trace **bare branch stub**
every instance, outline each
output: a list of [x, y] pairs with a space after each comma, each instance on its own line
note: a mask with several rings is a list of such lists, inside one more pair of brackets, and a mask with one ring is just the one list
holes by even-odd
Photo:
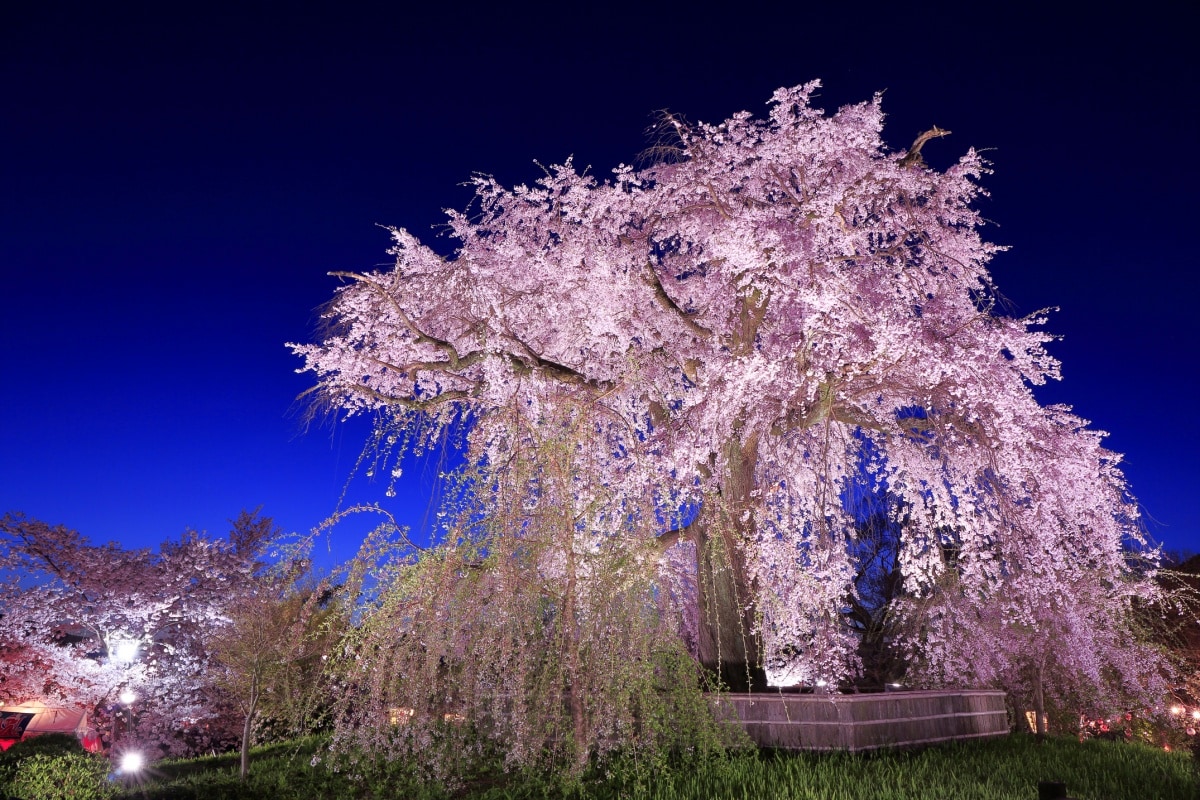
[[907, 167], [913, 166], [922, 167], [927, 166], [921, 154], [922, 147], [932, 139], [950, 135], [951, 131], [938, 128], [936, 125], [917, 137], [909, 151], [899, 162], [900, 166]]

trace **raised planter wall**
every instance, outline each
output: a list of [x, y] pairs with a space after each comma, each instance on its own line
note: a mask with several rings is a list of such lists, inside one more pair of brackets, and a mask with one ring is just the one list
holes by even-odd
[[761, 747], [800, 750], [843, 750], [853, 752], [888, 747], [903, 747], [966, 739], [1004, 735], [1010, 732], [1004, 692], [997, 690], [961, 690], [957, 691], [912, 691], [849, 695], [829, 694], [725, 694], [713, 699], [719, 714], [734, 714], [753, 741]]

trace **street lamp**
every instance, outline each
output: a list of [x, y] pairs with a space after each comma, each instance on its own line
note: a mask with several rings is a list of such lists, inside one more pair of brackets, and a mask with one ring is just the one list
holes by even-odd
[[133, 714], [132, 705], [138, 698], [135, 692], [128, 688], [124, 688], [119, 696], [119, 700], [125, 707], [127, 717], [126, 722], [126, 735], [129, 735], [133, 729]]
[[[121, 665], [127, 671], [138, 656], [139, 639], [120, 639], [114, 638], [108, 640], [108, 651], [111, 662]], [[131, 705], [138, 698], [130, 689], [125, 688], [119, 696], [119, 700], [127, 708], [127, 733], [132, 729], [132, 714]], [[112, 743], [115, 747], [118, 734], [119, 711], [113, 722]]]

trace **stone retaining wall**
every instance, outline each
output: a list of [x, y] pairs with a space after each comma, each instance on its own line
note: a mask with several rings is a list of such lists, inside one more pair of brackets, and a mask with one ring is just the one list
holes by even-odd
[[911, 691], [845, 695], [835, 694], [725, 694], [714, 699], [719, 714], [735, 714], [753, 741], [761, 747], [800, 750], [843, 750], [853, 752], [889, 747], [903, 747], [974, 738], [1007, 735], [1010, 729], [1005, 703], [1005, 692], [997, 690], [959, 690], [955, 691]]

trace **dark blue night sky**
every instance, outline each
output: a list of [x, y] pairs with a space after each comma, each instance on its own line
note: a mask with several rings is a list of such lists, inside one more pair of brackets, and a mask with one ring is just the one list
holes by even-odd
[[[378, 224], [405, 226], [435, 245], [442, 209], [468, 203], [464, 180], [479, 170], [510, 184], [535, 180], [543, 164], [573, 156], [600, 176], [644, 150], [653, 112], [666, 107], [693, 120], [718, 122], [743, 108], [761, 115], [774, 88], [822, 78], [821, 105], [830, 110], [884, 90], [888, 142], [900, 149], [933, 124], [954, 132], [924, 149], [931, 164], [945, 167], [970, 146], [989, 149], [988, 239], [1011, 246], [991, 267], [1015, 315], [1059, 305], [1047, 329], [1065, 337], [1051, 349], [1064, 363], [1064, 381], [1039, 393], [1045, 402], [1066, 402], [1112, 437], [1155, 538], [1174, 550], [1200, 551], [1200, 417], [1197, 406], [1197, 152], [1197, 56], [1185, 3], [1138, 3], [1127, 16], [1053, 17], [970, 4], [921, 9], [915, 3], [817, 12], [742, 1], [708, 17], [695, 5], [659, 10], [562, 4], [548, 14], [501, 4], [481, 13], [388, 5], [269, 11], [246, 5], [36, 3], [0, 12], [0, 299], [0, 511], [18, 511], [129, 546], [151, 546], [190, 527], [222, 535], [240, 509], [260, 506], [287, 530], [305, 532], [346, 503], [378, 499], [417, 528], [429, 519], [433, 467], [408, 469], [398, 498], [359, 475], [342, 497], [367, 431], [362, 423], [305, 427], [296, 396], [311, 384], [283, 343], [313, 339], [318, 307], [333, 295], [332, 270], [364, 270], [387, 262], [388, 237]], [[361, 524], [334, 534], [336, 555], [348, 555]]]

